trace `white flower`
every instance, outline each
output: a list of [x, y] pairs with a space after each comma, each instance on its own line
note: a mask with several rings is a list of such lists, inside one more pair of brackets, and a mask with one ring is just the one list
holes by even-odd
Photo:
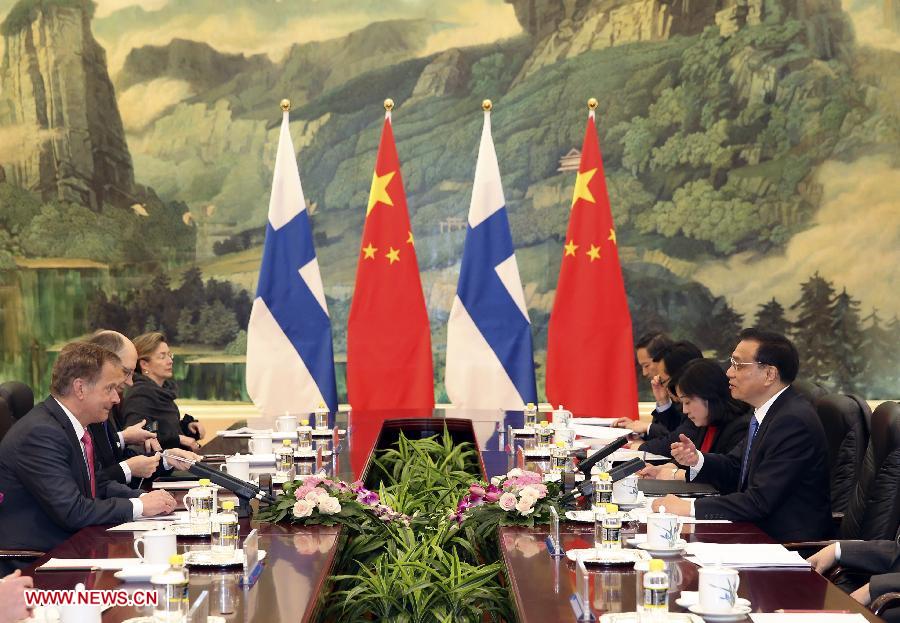
[[507, 477], [512, 478], [520, 476], [523, 474], [523, 470], [519, 468], [514, 468], [508, 472]]
[[294, 516], [298, 518], [302, 518], [307, 517], [311, 515], [315, 505], [309, 501], [303, 499], [296, 502], [293, 507], [293, 512]]
[[317, 487], [311, 490], [305, 495], [305, 499], [315, 505], [322, 497], [328, 497], [327, 492]]
[[524, 497], [532, 498], [532, 504], [536, 501], [542, 497], [542, 492], [533, 486], [529, 485], [529, 486], [524, 487], [520, 493], [521, 497], [526, 498]]
[[494, 476], [496, 477], [491, 478], [491, 484], [495, 486], [495, 487], [499, 487], [502, 483], [503, 477], [499, 476]]
[[533, 512], [534, 500], [530, 497], [523, 497], [515, 504], [515, 508], [521, 515], [527, 515]]
[[509, 511], [516, 507], [517, 499], [515, 495], [507, 492], [501, 495], [498, 502], [501, 508], [506, 511]]
[[318, 503], [319, 511], [324, 514], [335, 514], [341, 512], [341, 506], [339, 500], [335, 497], [328, 495], [326, 495], [319, 498]]

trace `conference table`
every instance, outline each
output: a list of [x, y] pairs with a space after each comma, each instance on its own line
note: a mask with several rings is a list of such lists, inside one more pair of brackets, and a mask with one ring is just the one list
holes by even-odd
[[[319, 620], [327, 596], [323, 589], [334, 568], [343, 539], [341, 527], [272, 524], [241, 519], [241, 537], [256, 529], [259, 535], [259, 548], [267, 553], [258, 581], [251, 588], [243, 588], [239, 571], [190, 571], [190, 592], [192, 601], [203, 591], [209, 591], [210, 613], [231, 622], [275, 623]], [[509, 430], [522, 426], [522, 412], [439, 410], [429, 412], [338, 413], [331, 423], [342, 433], [336, 447], [330, 440], [326, 442], [331, 454], [323, 466], [330, 475], [350, 482], [362, 477], [382, 427], [386, 420], [433, 418], [459, 418], [470, 419], [487, 477], [503, 474], [516, 465], [517, 455], [513, 449], [522, 442], [510, 438]], [[570, 599], [576, 588], [574, 564], [565, 559], [552, 558], [546, 548], [547, 525], [533, 528], [504, 527], [499, 530], [500, 549], [517, 615], [521, 621], [575, 621]], [[742, 569], [739, 594], [751, 601], [753, 612], [772, 612], [778, 609], [847, 611], [877, 622], [881, 620], [813, 570]], [[121, 583], [109, 570], [35, 571], [50, 558], [133, 558], [133, 541], [137, 533], [108, 531], [109, 525], [85, 528], [24, 570], [39, 589], [72, 589], [78, 582], [93, 590], [148, 589], [150, 584]], [[590, 603], [595, 615], [636, 610], [636, 573], [630, 568], [590, 568]], [[686, 540], [719, 543], [772, 543], [771, 539], [751, 523], [684, 525], [683, 535]], [[670, 611], [685, 611], [673, 601], [680, 590], [697, 590], [697, 566], [679, 557], [667, 563], [671, 578]], [[561, 523], [561, 544], [566, 549], [592, 547], [592, 525]], [[247, 451], [247, 438], [219, 436], [201, 450], [207, 454], [230, 454]], [[103, 623], [119, 623], [151, 612], [130, 607], [113, 607], [103, 613]], [[209, 540], [178, 538], [179, 550], [208, 547]], [[273, 418], [256, 418], [246, 422], [252, 428], [274, 428]]]

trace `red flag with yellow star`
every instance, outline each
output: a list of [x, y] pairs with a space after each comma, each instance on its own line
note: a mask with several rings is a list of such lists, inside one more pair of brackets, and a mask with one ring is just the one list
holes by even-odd
[[420, 278], [408, 211], [389, 113], [386, 113], [371, 187], [357, 268], [356, 283], [349, 314], [347, 344], [347, 382], [349, 403], [354, 411], [394, 409], [433, 409], [434, 399], [430, 328]]
[[593, 111], [591, 111], [587, 124], [554, 303], [548, 329], [546, 388], [548, 400], [554, 405], [562, 405], [577, 415], [588, 416], [637, 418], [637, 389], [632, 347], [632, 327], [618, 255], [616, 238]]

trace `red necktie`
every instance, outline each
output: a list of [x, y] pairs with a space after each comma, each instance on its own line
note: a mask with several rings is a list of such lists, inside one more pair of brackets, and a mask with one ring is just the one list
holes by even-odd
[[92, 498], [96, 497], [96, 490], [94, 470], [93, 442], [90, 434], [86, 429], [81, 439], [84, 447], [87, 463], [91, 494]]

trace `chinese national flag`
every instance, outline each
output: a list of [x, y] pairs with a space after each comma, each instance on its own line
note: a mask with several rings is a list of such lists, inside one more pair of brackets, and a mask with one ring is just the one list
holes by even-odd
[[548, 329], [546, 388], [548, 400], [554, 405], [562, 405], [576, 415], [637, 418], [637, 389], [632, 347], [632, 328], [617, 249], [616, 235], [611, 213], [599, 143], [592, 110], [589, 116], [576, 183], [555, 298]]
[[430, 328], [421, 283], [398, 157], [388, 112], [385, 119], [368, 204], [358, 260], [356, 282], [349, 315], [347, 343], [347, 381], [349, 401], [354, 412], [393, 409], [433, 409], [434, 399]]

